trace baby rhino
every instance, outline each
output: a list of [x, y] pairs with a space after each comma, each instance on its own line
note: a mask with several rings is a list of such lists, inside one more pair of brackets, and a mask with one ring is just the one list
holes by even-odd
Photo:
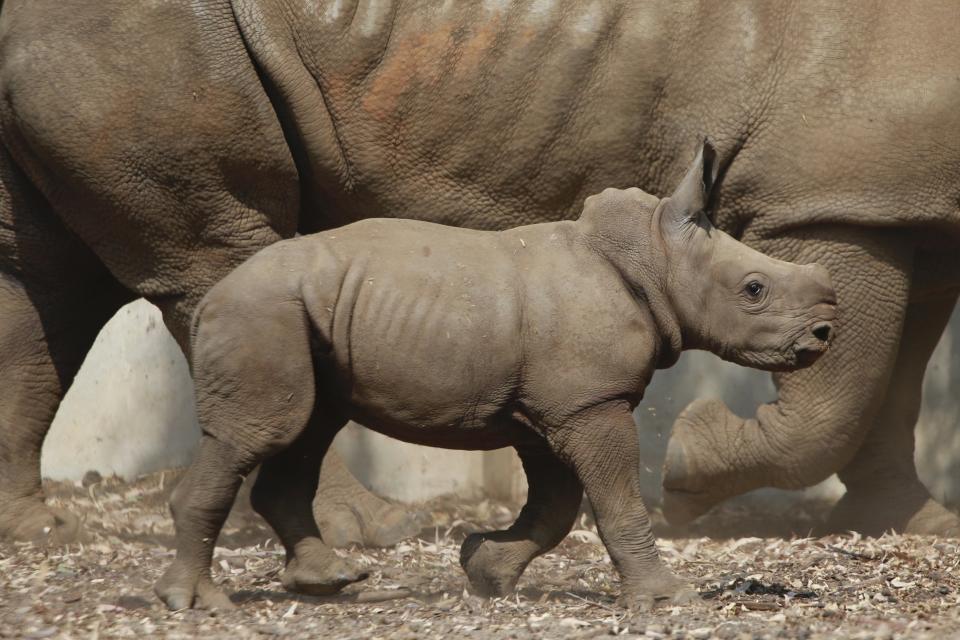
[[809, 365], [828, 348], [836, 300], [827, 272], [818, 265], [801, 266], [768, 258], [715, 229], [704, 213], [716, 175], [715, 151], [707, 141], [675, 193], [662, 201], [638, 189], [608, 190], [587, 199], [579, 220], [525, 226], [501, 232], [479, 231], [397, 219], [372, 219], [319, 234], [280, 242], [256, 254], [212, 289], [197, 308], [193, 336], [194, 371], [203, 439], [195, 460], [171, 501], [177, 532], [177, 557], [155, 589], [170, 608], [231, 606], [210, 580], [213, 546], [243, 477], [263, 463], [251, 495], [253, 506], [273, 527], [287, 551], [283, 585], [294, 593], [329, 594], [366, 576], [336, 555], [323, 543], [311, 510], [321, 461], [335, 434], [350, 419], [403, 441], [453, 449], [485, 450], [511, 446], [518, 450], [529, 484], [528, 501], [510, 529], [468, 536], [459, 558], [473, 591], [486, 596], [510, 593], [529, 561], [556, 546], [572, 527], [584, 489], [596, 515], [599, 532], [622, 582], [622, 602], [643, 608], [660, 598], [685, 599], [693, 593], [660, 559], [640, 491], [637, 432], [632, 413], [655, 369], [673, 365], [682, 349], [707, 349], [730, 361], [779, 371]]

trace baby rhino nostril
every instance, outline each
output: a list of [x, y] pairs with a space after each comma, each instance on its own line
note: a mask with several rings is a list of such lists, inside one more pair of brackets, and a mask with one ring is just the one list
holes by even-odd
[[831, 325], [828, 323], [821, 323], [814, 326], [812, 330], [813, 335], [819, 340], [825, 342], [829, 341], [831, 333]]

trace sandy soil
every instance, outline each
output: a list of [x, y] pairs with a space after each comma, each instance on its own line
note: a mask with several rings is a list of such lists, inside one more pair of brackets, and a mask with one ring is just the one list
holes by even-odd
[[[697, 536], [708, 530], [725, 534], [723, 538], [661, 537], [660, 549], [671, 566], [697, 584], [704, 600], [688, 608], [662, 606], [647, 614], [629, 614], [613, 605], [617, 587], [611, 565], [586, 515], [556, 551], [531, 563], [514, 596], [486, 601], [466, 595], [458, 558], [459, 541], [470, 531], [504, 526], [515, 514], [515, 508], [484, 501], [466, 504], [441, 499], [423, 508], [428, 525], [419, 538], [390, 549], [343, 551], [371, 569], [371, 579], [334, 598], [295, 597], [282, 591], [278, 579], [283, 555], [259, 520], [243, 507], [230, 517], [215, 558], [215, 577], [240, 605], [238, 612], [166, 611], [152, 593], [152, 584], [171, 560], [172, 527], [164, 504], [176, 474], [151, 475], [131, 484], [107, 479], [86, 487], [58, 484], [47, 487], [55, 502], [84, 516], [87, 541], [64, 548], [47, 549], [27, 544], [0, 544], [0, 637], [50, 638], [177, 637], [184, 638], [313, 637], [336, 638], [589, 638], [607, 636], [662, 638], [960, 638], [960, 541], [904, 536], [864, 538], [855, 535], [822, 537], [743, 537], [750, 529], [766, 535], [803, 530], [817, 510], [770, 514], [758, 520], [737, 509], [722, 511], [680, 535]], [[663, 537], [679, 534], [660, 526]]]

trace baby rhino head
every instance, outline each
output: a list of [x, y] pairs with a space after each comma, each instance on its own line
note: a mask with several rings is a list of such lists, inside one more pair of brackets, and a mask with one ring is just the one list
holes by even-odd
[[809, 366], [825, 352], [834, 334], [836, 296], [827, 270], [818, 264], [800, 265], [775, 259], [750, 248], [714, 227], [704, 212], [716, 179], [717, 167], [716, 152], [707, 140], [675, 193], [659, 203], [659, 223], [667, 256], [666, 293], [671, 301], [683, 334], [685, 347], [708, 349], [725, 359], [747, 366], [770, 370], [785, 370]]

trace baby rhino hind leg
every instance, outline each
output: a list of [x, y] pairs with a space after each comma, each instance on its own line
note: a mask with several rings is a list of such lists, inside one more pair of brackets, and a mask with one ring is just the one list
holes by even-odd
[[173, 492], [170, 504], [176, 531], [176, 558], [155, 586], [156, 593], [172, 611], [194, 607], [213, 609], [228, 609], [233, 607], [230, 599], [213, 584], [210, 569], [215, 541], [231, 507], [242, 479], [253, 466], [249, 458], [234, 446], [205, 434], [191, 467]]
[[[243, 478], [260, 462], [267, 461], [255, 489], [255, 502], [274, 527], [294, 558], [303, 548], [321, 546], [315, 526], [305, 521], [318, 475], [319, 460], [335, 429], [324, 436], [309, 427], [315, 406], [314, 373], [310, 347], [310, 325], [302, 304], [288, 292], [280, 291], [277, 283], [264, 282], [272, 272], [247, 263], [214, 287], [202, 303], [195, 319], [193, 350], [198, 414], [204, 433], [199, 452], [170, 502], [176, 528], [176, 560], [156, 585], [157, 593], [172, 610], [194, 606], [229, 607], [231, 602], [212, 585], [210, 569], [214, 545]], [[291, 449], [292, 444], [317, 447], [316, 451]], [[290, 515], [279, 516], [281, 503]]]
[[528, 481], [528, 499], [514, 524], [507, 530], [472, 534], [466, 538], [461, 548], [460, 562], [467, 575], [472, 591], [486, 597], [506, 596], [514, 589], [520, 576], [531, 560], [549, 551], [562, 541], [572, 527], [579, 509], [583, 490], [574, 472], [551, 452], [544, 442], [543, 446], [518, 449]]
[[286, 566], [282, 579], [283, 586], [289, 591], [311, 595], [329, 595], [337, 592], [348, 584], [365, 579], [367, 575], [341, 559], [323, 541], [313, 514], [312, 504], [317, 490], [321, 461], [335, 434], [346, 421], [331, 422], [322, 416], [323, 411], [317, 411], [306, 430], [291, 447], [277, 454], [262, 465], [251, 495], [251, 501], [255, 510], [265, 518], [278, 535], [286, 550]]

